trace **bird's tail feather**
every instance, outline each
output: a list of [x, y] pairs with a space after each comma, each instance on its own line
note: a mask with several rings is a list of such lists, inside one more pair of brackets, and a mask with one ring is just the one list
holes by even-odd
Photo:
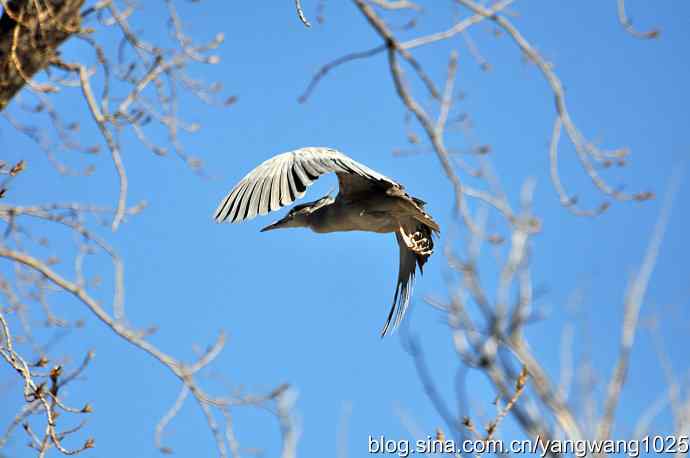
[[417, 266], [423, 274], [423, 266], [433, 251], [433, 228], [425, 224], [415, 221], [407, 227], [403, 227], [395, 234], [400, 248], [400, 262], [398, 278], [394, 298], [385, 324], [381, 333], [382, 337], [391, 333], [397, 328], [406, 313], [411, 297]]

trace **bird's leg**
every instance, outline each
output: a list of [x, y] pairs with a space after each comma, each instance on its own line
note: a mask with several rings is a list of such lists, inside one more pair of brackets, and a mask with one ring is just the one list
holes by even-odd
[[410, 236], [408, 236], [404, 229], [402, 225], [399, 225], [399, 229], [398, 232], [399, 232], [407, 247], [412, 250], [414, 246], [414, 242]]

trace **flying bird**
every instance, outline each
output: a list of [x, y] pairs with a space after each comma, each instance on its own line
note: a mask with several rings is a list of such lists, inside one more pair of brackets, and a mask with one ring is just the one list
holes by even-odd
[[333, 172], [338, 176], [339, 192], [335, 198], [327, 195], [315, 201], [293, 206], [283, 218], [263, 228], [261, 232], [284, 228], [299, 227], [309, 228], [317, 233], [348, 231], [363, 231], [381, 233], [394, 233], [399, 247], [399, 271], [393, 302], [381, 333], [382, 337], [393, 331], [400, 323], [407, 310], [417, 266], [422, 273], [423, 266], [433, 251], [433, 236], [440, 234], [440, 227], [424, 209], [425, 202], [408, 194], [401, 184], [369, 168], [334, 149], [323, 147], [308, 147], [277, 155], [267, 160], [246, 175], [221, 202], [215, 213], [216, 222], [239, 223], [281, 208], [302, 197], [309, 186], [322, 175]]

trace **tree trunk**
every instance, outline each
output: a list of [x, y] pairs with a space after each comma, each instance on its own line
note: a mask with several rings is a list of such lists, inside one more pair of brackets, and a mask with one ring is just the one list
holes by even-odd
[[68, 38], [79, 31], [81, 23], [80, 9], [85, 0], [46, 0], [39, 2], [28, 0], [12, 0], [5, 2], [7, 6], [0, 20], [0, 111], [2, 111], [26, 83], [39, 71], [47, 66], [57, 54], [57, 48]]

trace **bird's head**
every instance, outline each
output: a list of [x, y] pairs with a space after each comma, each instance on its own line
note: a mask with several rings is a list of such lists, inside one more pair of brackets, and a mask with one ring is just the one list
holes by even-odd
[[304, 213], [299, 213], [293, 208], [281, 219], [261, 229], [261, 233], [262, 232], [278, 229], [294, 227], [304, 227], [308, 226], [307, 220], [308, 216]]
[[316, 210], [326, 205], [333, 203], [334, 199], [330, 196], [326, 196], [316, 201], [294, 206], [283, 218], [261, 229], [261, 232], [277, 229], [296, 227], [311, 227], [310, 223]]

